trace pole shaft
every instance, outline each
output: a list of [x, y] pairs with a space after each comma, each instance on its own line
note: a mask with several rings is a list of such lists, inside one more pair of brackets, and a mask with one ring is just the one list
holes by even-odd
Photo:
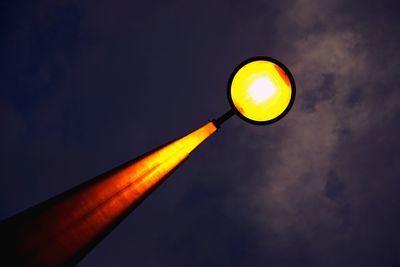
[[76, 264], [88, 253], [160, 184], [178, 167], [187, 159], [190, 153], [218, 129], [211, 121], [198, 129], [181, 138], [172, 141], [142, 156], [124, 164], [91, 180], [16, 215], [0, 223], [0, 251], [3, 262], [9, 262], [16, 266], [72, 266]]

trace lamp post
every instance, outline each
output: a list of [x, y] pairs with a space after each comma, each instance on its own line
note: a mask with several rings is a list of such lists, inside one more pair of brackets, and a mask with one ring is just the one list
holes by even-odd
[[257, 57], [246, 60], [237, 66], [230, 77], [228, 84], [228, 100], [232, 108], [220, 117], [209, 122], [181, 138], [175, 139], [145, 154], [127, 162], [105, 173], [9, 218], [0, 223], [0, 250], [3, 262], [9, 262], [13, 266], [71, 266], [76, 264], [88, 253], [178, 167], [182, 164], [197, 147], [219, 129], [223, 123], [235, 114], [247, 122], [259, 125], [270, 124], [282, 118], [289, 110], [293, 103], [295, 96], [295, 85], [293, 77], [287, 68], [277, 60], [266, 57]]

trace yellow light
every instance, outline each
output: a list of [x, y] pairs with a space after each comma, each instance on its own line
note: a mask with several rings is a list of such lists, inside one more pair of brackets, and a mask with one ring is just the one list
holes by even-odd
[[234, 75], [230, 87], [230, 93], [233, 104], [239, 113], [250, 121], [264, 123], [276, 119], [285, 112], [289, 106], [294, 95], [294, 89], [290, 80], [288, 77], [289, 73], [282, 69], [279, 65], [267, 60], [259, 59], [261, 60], [255, 60], [243, 65]]

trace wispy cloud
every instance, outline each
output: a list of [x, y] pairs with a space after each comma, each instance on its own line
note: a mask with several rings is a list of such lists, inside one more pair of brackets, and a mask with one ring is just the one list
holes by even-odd
[[[302, 239], [310, 255], [318, 251], [323, 256], [332, 248], [338, 249], [350, 240], [354, 241], [360, 233], [356, 233], [354, 221], [360, 222], [376, 194], [393, 194], [387, 179], [395, 174], [384, 166], [398, 156], [377, 150], [379, 145], [377, 140], [385, 140], [381, 145], [399, 147], [399, 141], [388, 139], [387, 132], [400, 132], [396, 122], [400, 109], [397, 100], [400, 94], [391, 87], [397, 87], [397, 64], [390, 60], [399, 57], [399, 53], [389, 45], [382, 48], [391, 50], [381, 54], [379, 45], [392, 43], [392, 36], [387, 35], [378, 43], [370, 38], [371, 32], [379, 36], [381, 29], [372, 21], [360, 20], [355, 13], [364, 11], [346, 10], [345, 1], [325, 1], [301, 0], [297, 1], [282, 1], [279, 9], [281, 13], [276, 23], [276, 52], [291, 69], [296, 81], [298, 93], [294, 108], [284, 120], [279, 123], [281, 141], [277, 147], [265, 146], [265, 154], [260, 156], [260, 168], [254, 175], [261, 182], [245, 191], [239, 190], [244, 195], [248, 195], [250, 200], [246, 207], [254, 210], [254, 223], [260, 227], [268, 237], [263, 242], [275, 242], [287, 249], [296, 240]], [[328, 266], [331, 259], [315, 255], [315, 260]], [[375, 186], [364, 186], [367, 181], [374, 181]], [[372, 208], [370, 217], [380, 212]], [[387, 217], [395, 211], [389, 209]]]

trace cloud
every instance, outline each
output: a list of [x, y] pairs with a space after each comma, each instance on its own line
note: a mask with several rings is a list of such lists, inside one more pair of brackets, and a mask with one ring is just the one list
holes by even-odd
[[[279, 125], [281, 140], [276, 147], [267, 146], [264, 153], [260, 156], [259, 169], [253, 175], [260, 183], [241, 191], [242, 196], [248, 196], [249, 202], [245, 204], [246, 208], [253, 211], [253, 221], [264, 233], [262, 242], [280, 244], [283, 250], [287, 250], [295, 240], [300, 239], [305, 244], [306, 250], [304, 254], [319, 263], [329, 266], [327, 258], [312, 255], [316, 252], [320, 255], [328, 255], [333, 246], [340, 251], [336, 263], [340, 262], [348, 247], [342, 245], [350, 240], [354, 241], [359, 233], [354, 233], [354, 221], [360, 222], [369, 208], [374, 196], [392, 192], [385, 179], [399, 170], [389, 170], [379, 165], [393, 160], [394, 155], [388, 155], [379, 150], [376, 139], [390, 139], [386, 131], [398, 132], [398, 126], [394, 121], [400, 110], [396, 100], [400, 95], [390, 88], [396, 87], [397, 64], [382, 62], [381, 54], [376, 51], [382, 43], [390, 44], [391, 40], [390, 36], [386, 36], [378, 43], [371, 41], [368, 34], [372, 27], [374, 33], [379, 34], [380, 28], [373, 28], [374, 22], [358, 20], [357, 10], [344, 12], [345, 1], [326, 1], [301, 0], [297, 1], [283, 1], [280, 8], [281, 13], [276, 25], [277, 31], [276, 54], [282, 55], [282, 61], [286, 63], [294, 75], [297, 86], [297, 98], [293, 109]], [[386, 140], [381, 144], [399, 146], [398, 140]], [[365, 186], [365, 181], [373, 181], [378, 188]], [[393, 50], [385, 54], [398, 58], [398, 52]], [[394, 211], [389, 209], [386, 216], [390, 216]], [[355, 251], [362, 248], [354, 244]], [[385, 130], [377, 131], [377, 127]]]
[[139, 3], [124, 0], [111, 3], [105, 1], [65, 2], [50, 5], [47, 1], [27, 7], [11, 7], [1, 52], [3, 56], [0, 118], [6, 127], [1, 131], [3, 188], [7, 188], [0, 201], [2, 217], [7, 216], [66, 189], [172, 138], [176, 138], [227, 110], [225, 83], [235, 64], [248, 57], [262, 55], [275, 57], [287, 65], [296, 79], [298, 92], [293, 110], [281, 122], [265, 127], [251, 126], [235, 117], [209, 140], [161, 187], [82, 262], [82, 266], [130, 265], [133, 257], [140, 266], [225, 266], [389, 266], [398, 261], [399, 217], [399, 142], [397, 138], [400, 122], [399, 94], [398, 9], [395, 1], [318, 1], [314, 0], [278, 1], [215, 1], [194, 3], [185, 1]]

